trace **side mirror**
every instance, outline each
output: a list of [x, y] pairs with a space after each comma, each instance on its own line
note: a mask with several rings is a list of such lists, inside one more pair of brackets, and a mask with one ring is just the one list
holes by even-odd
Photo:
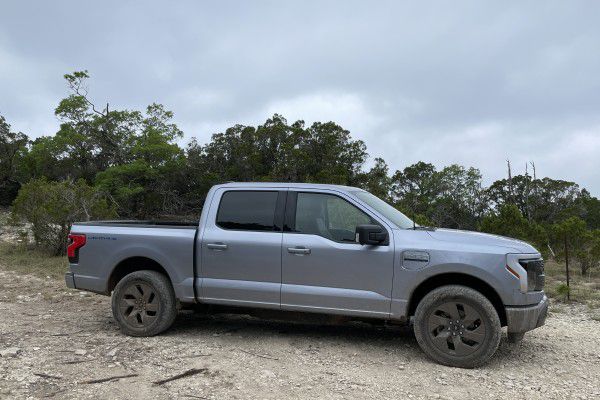
[[379, 245], [386, 244], [388, 240], [388, 234], [381, 226], [377, 225], [358, 225], [356, 228], [356, 236], [357, 242], [363, 245]]

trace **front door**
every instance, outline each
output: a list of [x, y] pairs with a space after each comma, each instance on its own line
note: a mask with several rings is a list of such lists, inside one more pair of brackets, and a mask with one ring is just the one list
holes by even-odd
[[200, 296], [203, 302], [210, 303], [273, 308], [280, 308], [282, 225], [286, 191], [271, 189], [253, 189], [249, 190], [224, 188], [217, 191], [208, 213], [205, 230], [202, 238], [200, 272], [201, 281]]
[[[385, 317], [389, 316], [391, 301], [394, 255], [392, 231], [385, 224], [358, 208], [351, 198], [341, 193], [321, 191], [296, 191], [291, 189], [288, 193], [282, 251], [282, 271], [281, 308], [291, 310], [335, 313], [349, 315]], [[362, 224], [379, 224], [389, 232], [390, 244], [381, 246], [361, 245], [355, 241], [356, 226]]]

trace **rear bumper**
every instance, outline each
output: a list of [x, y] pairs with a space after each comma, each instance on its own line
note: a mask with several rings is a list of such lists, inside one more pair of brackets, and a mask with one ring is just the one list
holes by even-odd
[[89, 276], [79, 274], [72, 272], [67, 272], [65, 275], [65, 283], [68, 288], [76, 289], [100, 294], [109, 295], [111, 294], [107, 291], [107, 280], [99, 277]]
[[549, 303], [545, 294], [541, 301], [537, 305], [522, 307], [506, 307], [507, 327], [509, 333], [523, 333], [544, 325], [547, 316]]
[[65, 282], [67, 287], [69, 288], [76, 289], [74, 277], [74, 275], [72, 272], [68, 272], [66, 273], [65, 274]]

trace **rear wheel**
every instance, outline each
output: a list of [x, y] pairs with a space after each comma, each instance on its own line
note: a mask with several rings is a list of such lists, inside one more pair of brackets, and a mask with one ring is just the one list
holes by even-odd
[[496, 310], [487, 298], [475, 290], [463, 286], [453, 285], [438, 288], [427, 294], [418, 305], [415, 313], [414, 326], [415, 335], [420, 346], [427, 355], [437, 362], [445, 365], [464, 368], [473, 368], [487, 362], [495, 352], [499, 345], [501, 334], [501, 324]]
[[121, 331], [128, 335], [135, 336], [151, 336], [161, 333], [171, 326], [177, 315], [177, 303], [173, 289], [169, 280], [165, 275], [155, 271], [143, 270], [131, 273], [125, 276], [116, 286], [112, 296], [112, 309], [114, 317], [120, 325]]

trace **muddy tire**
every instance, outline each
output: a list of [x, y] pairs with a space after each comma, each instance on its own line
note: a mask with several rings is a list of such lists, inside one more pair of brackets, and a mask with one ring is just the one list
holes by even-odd
[[423, 351], [433, 360], [444, 365], [463, 368], [473, 368], [488, 362], [497, 349], [501, 338], [501, 325], [497, 312], [489, 300], [476, 290], [455, 284], [438, 288], [427, 294], [417, 306], [414, 319], [414, 329], [416, 338]]
[[155, 271], [143, 270], [128, 274], [118, 282], [112, 295], [112, 306], [113, 316], [117, 321], [122, 332], [131, 336], [151, 336], [159, 334], [169, 328], [173, 323], [177, 315], [177, 303], [172, 285], [165, 275]]

